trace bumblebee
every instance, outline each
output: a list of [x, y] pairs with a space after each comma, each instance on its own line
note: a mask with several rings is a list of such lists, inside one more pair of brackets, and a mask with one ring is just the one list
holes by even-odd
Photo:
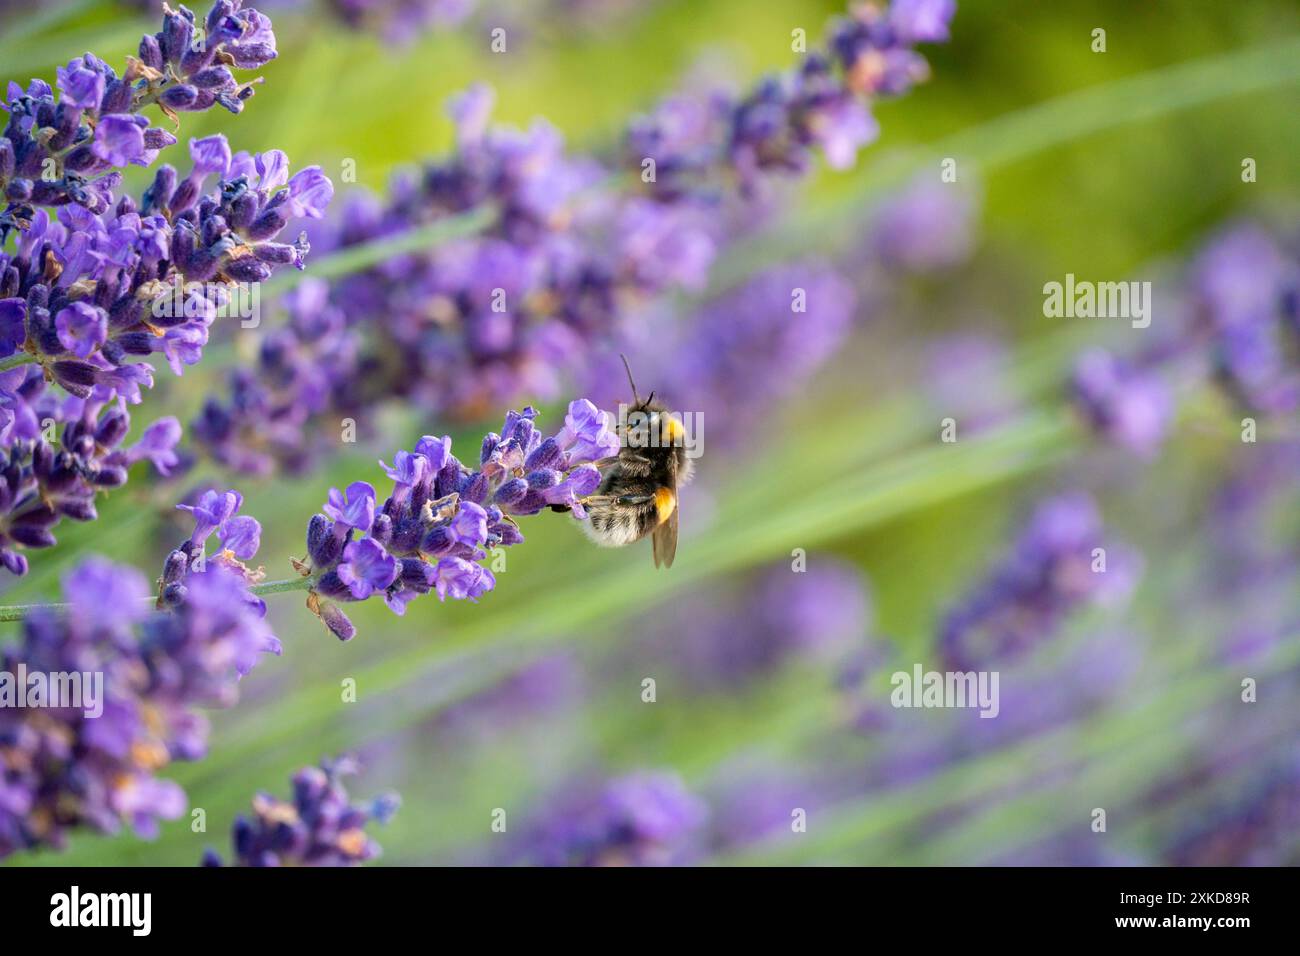
[[679, 527], [678, 488], [689, 481], [694, 466], [686, 450], [686, 434], [683, 425], [664, 405], [655, 402], [653, 392], [644, 401], [639, 397], [627, 358], [622, 356], [635, 403], [619, 423], [620, 453], [597, 463], [603, 478], [596, 492], [582, 501], [590, 516], [582, 525], [589, 538], [602, 547], [622, 547], [651, 535], [655, 566], [671, 567], [676, 552]]

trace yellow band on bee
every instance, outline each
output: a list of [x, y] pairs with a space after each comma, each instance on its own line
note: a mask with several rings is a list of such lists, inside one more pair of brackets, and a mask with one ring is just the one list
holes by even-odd
[[663, 433], [669, 441], [675, 442], [684, 437], [685, 430], [680, 421], [670, 415], [664, 415]]
[[677, 503], [675, 494], [672, 489], [665, 487], [660, 487], [655, 492], [654, 500], [659, 522], [664, 522], [672, 515]]

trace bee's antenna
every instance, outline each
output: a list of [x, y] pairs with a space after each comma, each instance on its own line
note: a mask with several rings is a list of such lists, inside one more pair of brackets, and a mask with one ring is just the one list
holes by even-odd
[[641, 404], [628, 360], [625, 354], [619, 353], [623, 362], [633, 394], [634, 401], [637, 405]]

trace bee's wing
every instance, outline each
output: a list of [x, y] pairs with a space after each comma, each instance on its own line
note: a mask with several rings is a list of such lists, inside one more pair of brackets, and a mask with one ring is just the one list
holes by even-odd
[[656, 567], [671, 567], [675, 556], [678, 537], [680, 502], [676, 485], [676, 469], [674, 459], [670, 458], [670, 476], [667, 483], [667, 489], [673, 496], [673, 507], [669, 516], [658, 524], [653, 533], [652, 540], [653, 554]]
[[662, 566], [667, 568], [672, 566], [677, 546], [679, 522], [678, 518], [679, 500], [675, 505], [670, 516], [656, 527], [652, 536], [653, 555], [656, 568]]

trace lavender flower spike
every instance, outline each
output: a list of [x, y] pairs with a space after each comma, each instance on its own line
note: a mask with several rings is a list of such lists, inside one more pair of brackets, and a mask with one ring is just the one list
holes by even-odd
[[24, 619], [21, 642], [0, 652], [0, 671], [78, 674], [83, 680], [79, 707], [29, 699], [24, 705], [0, 707], [0, 859], [18, 850], [63, 846], [69, 831], [83, 829], [109, 834], [128, 826], [145, 839], [156, 835], [159, 820], [177, 818], [185, 811], [186, 796], [178, 785], [156, 774], [172, 760], [195, 760], [205, 755], [208, 723], [197, 707], [228, 706], [237, 700], [238, 677], [251, 669], [266, 651], [277, 652], [279, 647], [241, 577], [222, 564], [183, 575], [183, 588], [162, 614], [150, 611], [147, 580], [135, 570], [93, 557], [76, 567], [63, 580], [63, 596], [72, 606], [66, 615], [47, 610]]
[[577, 789], [558, 796], [542, 814], [528, 822], [518, 837], [512, 838], [495, 863], [552, 866], [650, 866], [687, 864], [703, 852], [703, 828], [708, 808], [671, 773], [634, 773], [615, 779], [593, 789]]
[[[89, 522], [97, 517], [96, 492], [125, 484], [129, 468], [141, 459], [149, 459], [160, 473], [167, 474], [178, 462], [174, 450], [180, 439], [180, 426], [175, 419], [163, 418], [149, 425], [135, 445], [123, 444], [131, 425], [127, 398], [119, 389], [101, 385], [92, 387], [85, 398], [62, 396], [50, 389], [38, 367], [27, 366], [0, 373], [0, 563], [13, 574], [25, 574], [28, 564], [24, 551], [55, 545], [54, 528], [64, 519]], [[59, 426], [52, 434], [42, 422]]]
[[33, 80], [25, 90], [11, 82], [7, 96], [8, 123], [0, 133], [0, 193], [10, 204], [0, 215], [0, 243], [12, 229], [26, 230], [36, 208], [76, 205], [98, 215], [113, 206], [112, 190], [121, 176], [115, 171], [129, 165], [151, 166], [160, 151], [177, 142], [170, 131], [152, 125], [142, 113], [154, 104], [175, 123], [179, 111], [198, 112], [218, 105], [238, 114], [260, 80], [238, 82], [232, 70], [256, 69], [275, 57], [275, 39], [268, 19], [253, 9], [241, 9], [241, 0], [218, 0], [201, 23], [187, 8], [165, 9], [161, 31], [141, 38], [137, 57], [128, 57], [123, 75], [89, 52], [57, 70], [56, 90], [41, 80]]
[[[249, 867], [286, 866], [355, 866], [379, 857], [381, 848], [364, 830], [370, 822], [387, 823], [401, 804], [396, 794], [385, 794], [365, 805], [353, 804], [341, 780], [357, 771], [355, 761], [344, 758], [301, 769], [292, 778], [292, 798], [287, 802], [262, 792], [253, 797], [253, 818], [238, 817], [232, 832], [234, 865]], [[210, 849], [203, 855], [202, 866], [222, 866], [221, 857]]]
[[482, 563], [491, 551], [524, 541], [514, 518], [535, 514], [546, 508], [569, 508], [576, 519], [586, 518], [580, 499], [596, 490], [601, 476], [593, 462], [617, 452], [618, 440], [606, 416], [584, 399], [570, 403], [563, 430], [556, 437], [544, 438], [534, 423], [534, 409], [508, 413], [500, 434], [490, 433], [482, 442], [477, 469], [466, 468], [451, 452], [450, 439], [424, 435], [413, 452], [397, 451], [392, 465], [380, 464], [394, 483], [392, 493], [376, 511], [374, 488], [364, 481], [351, 484], [345, 493], [331, 488], [324, 512], [312, 518], [307, 531], [307, 559], [297, 567], [312, 580], [307, 606], [343, 641], [355, 636], [355, 627], [335, 602], [351, 602], [381, 595], [393, 613], [403, 614], [410, 601], [433, 590], [440, 599], [476, 600], [495, 587], [495, 575]]
[[1036, 508], [1006, 557], [989, 576], [950, 611], [941, 628], [938, 646], [950, 670], [972, 670], [992, 661], [1004, 662], [1022, 657], [1053, 636], [1069, 612], [1090, 603], [1113, 603], [1125, 599], [1135, 586], [1141, 571], [1141, 557], [1122, 543], [1113, 542], [1104, 529], [1096, 503], [1084, 493], [1066, 493], [1044, 501]]
[[[320, 218], [334, 188], [316, 166], [289, 177], [287, 158], [278, 149], [254, 156], [232, 152], [222, 134], [190, 141], [193, 171], [183, 179], [169, 164], [160, 166], [142, 196], [118, 195], [124, 165], [152, 165], [160, 152], [178, 142], [169, 131], [152, 126], [142, 113], [155, 104], [169, 117], [218, 105], [238, 114], [254, 85], [235, 80], [235, 71], [258, 68], [277, 55], [270, 20], [237, 0], [217, 0], [204, 20], [182, 7], [165, 11], [160, 32], [144, 36], [122, 75], [89, 53], [58, 70], [57, 90], [40, 80], [7, 89], [7, 121], [0, 133], [0, 356], [16, 369], [0, 372], [0, 563], [13, 574], [25, 574], [28, 564], [22, 550], [53, 546], [53, 528], [61, 519], [95, 520], [95, 491], [123, 485], [130, 465], [145, 457], [164, 475], [178, 465], [179, 424], [170, 418], [154, 422], [136, 446], [119, 448], [131, 425], [125, 406], [137, 404], [153, 382], [152, 356], [161, 356], [176, 375], [200, 359], [213, 323], [230, 303], [235, 286], [266, 280], [279, 265], [302, 266], [309, 247], [303, 234], [290, 243], [277, 240], [292, 218]], [[241, 557], [257, 549], [247, 521], [234, 528], [226, 548]], [[36, 424], [49, 420], [64, 428], [61, 442]]]
[[1159, 448], [1166, 434], [1173, 415], [1173, 401], [1169, 390], [1151, 373], [1125, 362], [1103, 349], [1094, 348], [1081, 355], [1077, 361], [1072, 382], [1073, 397], [1089, 425], [1099, 434], [1144, 457], [1152, 457]]

